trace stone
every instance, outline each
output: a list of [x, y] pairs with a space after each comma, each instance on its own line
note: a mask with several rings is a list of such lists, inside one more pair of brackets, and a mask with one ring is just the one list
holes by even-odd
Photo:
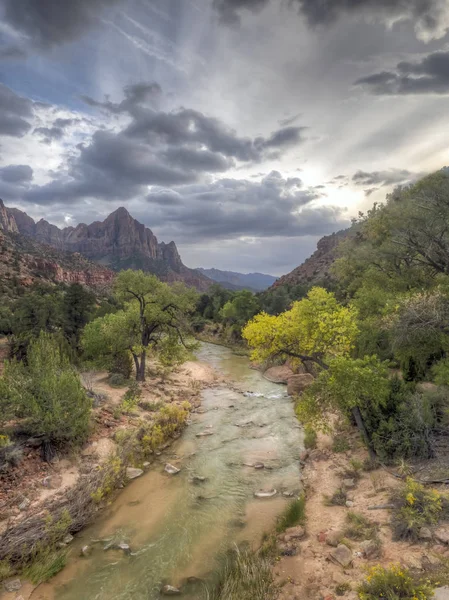
[[442, 586], [444, 587], [436, 588], [434, 591], [434, 600], [449, 600], [449, 586]]
[[340, 530], [334, 530], [329, 532], [328, 531], [326, 538], [326, 542], [329, 546], [333, 547], [337, 547], [340, 542], [344, 537], [344, 533]]
[[71, 543], [72, 542], [74, 538], [71, 534], [68, 534], [64, 537], [63, 542], [63, 543], [67, 545]]
[[207, 478], [203, 476], [193, 476], [192, 479], [192, 483], [199, 484], [199, 483], [203, 483], [207, 481]]
[[45, 477], [42, 482], [43, 487], [45, 487], [49, 489], [57, 489], [61, 486], [63, 481], [62, 476], [58, 475], [51, 475]]
[[352, 508], [354, 506], [354, 502], [349, 500], [348, 499], [345, 503], [345, 506], [348, 508]]
[[298, 552], [297, 548], [294, 544], [286, 543], [281, 543], [279, 544], [278, 545], [278, 549], [281, 556], [295, 556]]
[[82, 547], [81, 552], [81, 556], [85, 557], [89, 557], [91, 555], [92, 551], [92, 547], [88, 545], [86, 545]]
[[260, 490], [254, 493], [255, 498], [271, 498], [275, 496], [276, 496], [277, 492], [276, 488], [271, 490]]
[[436, 529], [434, 533], [434, 536], [436, 540], [443, 544], [449, 544], [449, 528], [447, 527], [441, 527], [437, 529]]
[[205, 437], [213, 435], [213, 432], [209, 431], [203, 431], [205, 432], [201, 432], [197, 434], [196, 433], [196, 437]]
[[352, 553], [350, 549], [346, 546], [340, 543], [335, 549], [331, 551], [329, 555], [330, 559], [343, 567], [347, 567], [351, 564], [352, 560]]
[[168, 596], [174, 596], [181, 595], [181, 591], [177, 588], [173, 586], [169, 585], [164, 585], [162, 589], [161, 590], [161, 594]]
[[263, 469], [264, 469], [265, 466], [264, 463], [259, 462], [254, 464], [254, 469], [258, 470]]
[[355, 480], [353, 479], [344, 479], [343, 481], [343, 485], [346, 489], [350, 489], [355, 487]]
[[145, 461], [142, 465], [144, 469], [148, 469], [151, 465], [152, 464], [148, 461]]
[[302, 394], [304, 390], [312, 384], [315, 378], [310, 374], [307, 373], [303, 374], [293, 375], [288, 378], [287, 385], [287, 392], [289, 396], [298, 396]]
[[24, 511], [28, 509], [31, 503], [31, 502], [28, 498], [24, 498], [20, 504], [19, 503], [18, 507], [20, 511]]
[[419, 531], [418, 537], [422, 540], [431, 540], [433, 536], [432, 537], [432, 532], [429, 528], [425, 527], [422, 527]]
[[11, 593], [20, 590], [22, 586], [21, 580], [17, 578], [13, 579], [10, 579], [3, 582], [3, 585], [6, 592]]
[[177, 474], [180, 472], [180, 469], [169, 463], [167, 463], [164, 469], [167, 473], [172, 475]]
[[117, 545], [117, 548], [121, 550], [126, 554], [128, 555], [131, 554], [131, 549], [129, 545], [123, 541]]
[[380, 552], [380, 546], [373, 540], [364, 540], [360, 545], [361, 551], [364, 557], [369, 560], [379, 558]]
[[293, 371], [287, 365], [282, 366], [272, 367], [266, 370], [263, 374], [264, 378], [265, 378], [274, 383], [281, 384], [287, 384], [288, 380], [294, 375]]
[[304, 538], [306, 534], [305, 529], [301, 526], [295, 526], [297, 527], [293, 527], [287, 528], [284, 534], [284, 542], [288, 542], [292, 540], [299, 540]]
[[144, 472], [142, 469], [130, 467], [126, 467], [126, 475], [127, 479], [132, 480], [141, 476]]

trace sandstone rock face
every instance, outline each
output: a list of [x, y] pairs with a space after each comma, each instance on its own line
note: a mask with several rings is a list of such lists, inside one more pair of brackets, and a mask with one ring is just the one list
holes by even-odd
[[284, 365], [282, 366], [272, 367], [266, 370], [263, 374], [265, 378], [274, 383], [281, 384], [287, 384], [288, 380], [295, 374], [293, 372], [288, 366]]
[[2, 200], [0, 198], [0, 229], [6, 232], [18, 233], [19, 230], [13, 215], [9, 214], [9, 213]]
[[331, 278], [329, 274], [329, 269], [337, 257], [337, 247], [342, 240], [349, 236], [350, 229], [347, 229], [324, 237], [318, 242], [316, 251], [302, 264], [288, 274], [279, 278], [271, 287], [274, 288], [285, 285], [294, 285], [319, 283]]
[[313, 383], [314, 379], [312, 375], [306, 373], [304, 374], [292, 375], [287, 382], [287, 392], [289, 396], [297, 396], [301, 394], [307, 387]]
[[[75, 227], [59, 228], [42, 219], [36, 223], [25, 213], [16, 209], [5, 209], [5, 214], [13, 220], [17, 231], [60, 250], [81, 254], [89, 259], [116, 270], [132, 268], [139, 269], [156, 274], [161, 279], [168, 282], [181, 281], [200, 290], [206, 290], [212, 281], [197, 271], [186, 267], [182, 262], [174, 242], [160, 244], [152, 231], [132, 217], [126, 209], [122, 207], [111, 213], [103, 222], [97, 221], [89, 225], [80, 224]], [[3, 220], [0, 213], [0, 225]]]

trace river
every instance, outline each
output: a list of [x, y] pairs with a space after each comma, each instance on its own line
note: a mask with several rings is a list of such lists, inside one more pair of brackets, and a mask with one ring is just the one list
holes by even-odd
[[[202, 390], [202, 408], [191, 416], [191, 422], [180, 439], [161, 455], [148, 473], [130, 483], [92, 525], [82, 531], [72, 544], [67, 567], [47, 584], [39, 586], [32, 596], [32, 600], [154, 600], [161, 599], [160, 590], [164, 583], [182, 587], [183, 597], [199, 600], [205, 597], [205, 585], [210, 581], [220, 556], [233, 544], [247, 541], [254, 546], [258, 544], [263, 533], [270, 530], [288, 501], [285, 494], [299, 491], [299, 456], [302, 446], [302, 433], [294, 416], [293, 404], [286, 394], [285, 386], [270, 383], [257, 371], [249, 368], [249, 359], [234, 354], [224, 347], [203, 343], [197, 353], [198, 359], [209, 364], [234, 382], [241, 393], [224, 385]], [[103, 550], [104, 544], [95, 540], [111, 539], [128, 543], [133, 553], [127, 556], [122, 550]], [[254, 491], [272, 488], [278, 492], [274, 498], [256, 499]], [[182, 468], [178, 475], [169, 475], [163, 471], [167, 461]], [[93, 548], [92, 554], [86, 558], [79, 556], [81, 547], [87, 544]], [[189, 578], [200, 578], [206, 582], [183, 583]], [[205, 477], [206, 481], [194, 484], [193, 476]], [[265, 469], [255, 469], [252, 465], [263, 462]], [[202, 437], [196, 435], [205, 432], [214, 434]]]

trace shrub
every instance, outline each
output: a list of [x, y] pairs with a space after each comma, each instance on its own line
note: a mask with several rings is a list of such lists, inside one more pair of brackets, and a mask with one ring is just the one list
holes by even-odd
[[303, 494], [299, 497], [291, 501], [283, 512], [278, 518], [276, 526], [276, 531], [280, 533], [291, 527], [298, 525], [303, 525], [305, 521], [305, 497]]
[[124, 376], [120, 373], [112, 373], [109, 377], [109, 385], [112, 387], [122, 387], [126, 384], [126, 380]]
[[151, 412], [156, 412], [160, 410], [165, 404], [165, 402], [161, 401], [138, 401], [138, 406], [143, 410]]
[[340, 453], [348, 451], [350, 447], [349, 443], [345, 437], [341, 436], [336, 436], [333, 441], [333, 446], [332, 448], [333, 452]]
[[336, 595], [339, 596], [343, 596], [352, 589], [350, 583], [346, 582], [340, 584], [336, 586], [335, 591]]
[[325, 503], [328, 505], [332, 505], [343, 506], [345, 505], [347, 500], [347, 496], [346, 491], [342, 488], [338, 488], [333, 494], [331, 497], [325, 496]]
[[123, 396], [122, 401], [120, 407], [123, 413], [127, 414], [133, 411], [137, 406], [142, 393], [142, 392], [137, 381], [132, 381], [130, 384], [128, 389]]
[[307, 426], [305, 428], [304, 445], [305, 449], [312, 449], [316, 448], [317, 442], [317, 433], [311, 427]]
[[359, 513], [349, 511], [346, 516], [346, 526], [344, 532], [345, 537], [354, 540], [361, 541], [376, 538], [378, 529], [377, 525]]
[[433, 596], [433, 589], [426, 583], [419, 583], [415, 582], [409, 571], [399, 566], [394, 565], [388, 568], [378, 565], [370, 569], [369, 573], [366, 579], [359, 587], [358, 592], [360, 600], [378, 600], [383, 597], [387, 600], [430, 600]]
[[3, 376], [0, 380], [0, 413], [24, 419], [23, 426], [28, 434], [42, 438], [44, 449], [51, 454], [54, 445], [67, 444], [75, 445], [81, 443], [86, 439], [89, 429], [91, 402], [86, 393], [76, 372], [69, 363], [67, 357], [61, 350], [57, 339], [46, 333], [41, 333], [40, 337], [31, 343], [28, 353], [28, 365], [14, 361], [6, 362]]
[[403, 488], [397, 492], [393, 498], [395, 508], [393, 513], [392, 524], [394, 539], [398, 540], [402, 539], [417, 540], [419, 532], [422, 527], [437, 524], [447, 509], [447, 501], [438, 491], [427, 489], [422, 485], [410, 478], [408, 478]]

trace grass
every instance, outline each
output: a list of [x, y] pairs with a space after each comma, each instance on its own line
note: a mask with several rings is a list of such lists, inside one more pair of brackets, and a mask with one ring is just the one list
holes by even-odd
[[317, 434], [314, 430], [309, 427], [306, 427], [305, 430], [304, 443], [304, 447], [307, 449], [315, 449], [317, 445]]
[[44, 550], [36, 555], [36, 556], [32, 563], [25, 567], [22, 573], [24, 577], [36, 585], [46, 582], [58, 573], [65, 567], [67, 559], [67, 551]]
[[278, 518], [276, 526], [276, 531], [280, 533], [291, 527], [298, 525], [304, 525], [305, 519], [305, 497], [303, 494], [297, 498], [293, 500], [289, 503], [284, 511]]
[[10, 560], [5, 559], [4, 560], [0, 560], [0, 582], [10, 577], [15, 573], [9, 561]]
[[346, 516], [346, 526], [344, 532], [345, 537], [354, 540], [361, 541], [374, 539], [377, 535], [378, 528], [377, 525], [359, 513], [349, 511]]
[[338, 453], [342, 453], [347, 451], [350, 450], [350, 446], [346, 438], [341, 436], [336, 436], [333, 441], [333, 446], [332, 448], [333, 452]]
[[138, 406], [143, 410], [151, 412], [156, 412], [160, 410], [165, 404], [165, 402], [163, 401], [147, 401], [141, 400], [143, 401], [139, 401]]
[[270, 562], [259, 554], [254, 552], [248, 548], [236, 548], [228, 553], [225, 563], [219, 575], [219, 581], [212, 592], [208, 592], [207, 596], [208, 600], [274, 600], [277, 596], [277, 590], [274, 584]]

